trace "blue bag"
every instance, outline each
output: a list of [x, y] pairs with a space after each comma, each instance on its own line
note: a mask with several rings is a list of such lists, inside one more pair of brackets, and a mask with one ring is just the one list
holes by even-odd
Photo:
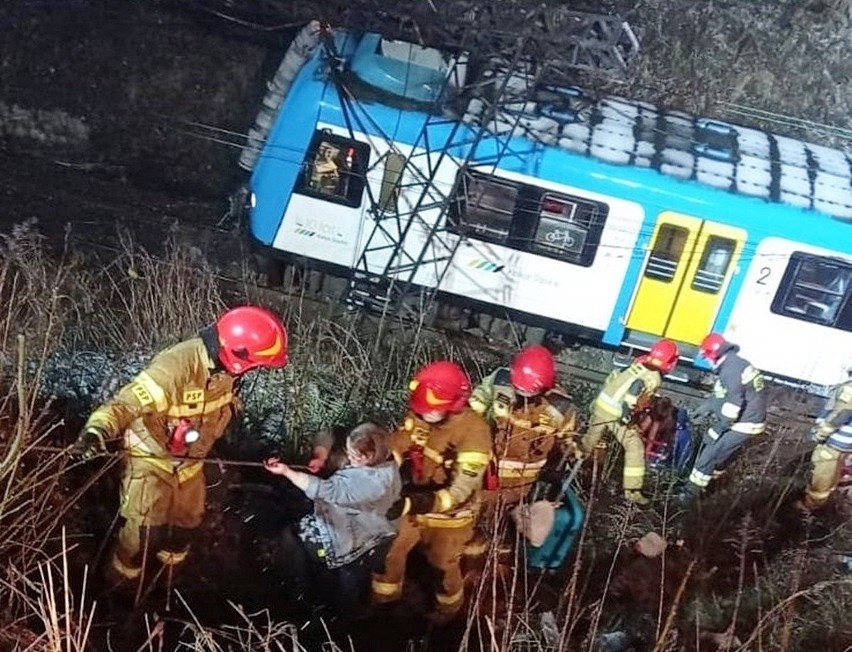
[[561, 492], [561, 504], [555, 511], [553, 528], [540, 547], [536, 547], [527, 542], [525, 546], [527, 566], [533, 569], [544, 570], [560, 568], [565, 562], [574, 545], [577, 536], [583, 524], [584, 516], [583, 507], [571, 488], [573, 474], [563, 481]]

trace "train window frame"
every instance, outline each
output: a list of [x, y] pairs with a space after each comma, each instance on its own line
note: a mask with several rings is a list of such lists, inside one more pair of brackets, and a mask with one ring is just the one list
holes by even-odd
[[[598, 249], [601, 232], [609, 212], [609, 206], [605, 203], [571, 195], [536, 188], [540, 193], [537, 204], [537, 213], [534, 227], [530, 234], [528, 250], [532, 253], [545, 256], [580, 266], [588, 267], [592, 265]], [[551, 223], [561, 223], [564, 235], [569, 238], [573, 235], [583, 234], [578, 246], [570, 248], [555, 247], [549, 243], [542, 243], [540, 238], [545, 220]], [[559, 203], [566, 207], [572, 207], [567, 217], [564, 210], [557, 213], [553, 208], [554, 203]], [[549, 238], [559, 231], [546, 230], [544, 238]]]
[[[690, 229], [682, 225], [668, 222], [661, 222], [654, 236], [642, 274], [643, 278], [647, 278], [662, 283], [671, 283], [677, 275], [678, 268], [684, 257], [690, 237]], [[654, 260], [656, 251], [661, 251], [657, 245], [664, 230], [669, 230], [682, 237], [679, 254], [672, 260], [665, 259], [662, 263]], [[669, 270], [662, 267], [663, 265], [667, 266], [673, 263], [675, 265]], [[663, 256], [657, 256], [661, 261]], [[653, 268], [652, 263], [658, 266]], [[668, 249], [664, 250], [668, 255]]]
[[[366, 185], [366, 173], [368, 169], [371, 149], [368, 143], [336, 134], [326, 129], [316, 130], [307, 151], [294, 187], [294, 193], [354, 208], [361, 206]], [[320, 150], [323, 146], [331, 148], [337, 148], [340, 152], [333, 157], [338, 160], [343, 155], [347, 148], [353, 148], [355, 154], [352, 166], [356, 171], [350, 177], [343, 193], [324, 191], [310, 185], [315, 175], [310, 171], [317, 161]]]
[[[732, 238], [713, 234], [708, 236], [704, 244], [704, 249], [690, 284], [691, 290], [712, 295], [719, 294], [724, 286], [737, 248], [737, 241]], [[710, 268], [711, 257], [720, 250], [713, 246], [717, 243], [724, 244], [727, 257], [719, 271], [715, 271]]]
[[[777, 314], [831, 328], [852, 332], [852, 262], [832, 257], [819, 256], [797, 251], [792, 253], [771, 305], [771, 311]], [[822, 271], [829, 269], [841, 270], [845, 272], [845, 277], [836, 276], [832, 283], [841, 278], [845, 278], [845, 287], [841, 289], [832, 288], [828, 285], [817, 284], [803, 280], [805, 266], [814, 264], [822, 267]], [[832, 306], [825, 300], [826, 297], [838, 299]], [[825, 314], [828, 308], [832, 309], [831, 314]]]
[[[451, 231], [463, 236], [504, 246], [513, 249], [584, 267], [591, 267], [596, 257], [604, 227], [611, 208], [606, 202], [555, 191], [531, 184], [522, 183], [473, 170], [465, 170], [458, 173], [448, 216], [448, 225]], [[469, 180], [479, 183], [493, 184], [512, 189], [515, 193], [511, 216], [508, 226], [496, 232], [471, 227], [466, 215]], [[557, 201], [574, 207], [569, 218], [575, 228], [585, 230], [585, 236], [578, 251], [568, 251], [545, 246], [536, 246], [536, 237], [541, 229], [542, 219], [554, 219], [553, 215], [541, 214], [546, 201]]]
[[[450, 223], [454, 230], [466, 236], [472, 236], [482, 240], [504, 245], [510, 244], [518, 201], [521, 195], [521, 185], [499, 177], [470, 172], [461, 172], [457, 181], [457, 185], [449, 213]], [[501, 227], [496, 227], [494, 222], [489, 223], [489, 217], [494, 216], [495, 211], [488, 209], [492, 207], [483, 207], [481, 203], [477, 206], [479, 221], [470, 220], [470, 184], [476, 184], [483, 187], [499, 188], [504, 191], [509, 191], [513, 194], [511, 210], [500, 210], [498, 219]]]

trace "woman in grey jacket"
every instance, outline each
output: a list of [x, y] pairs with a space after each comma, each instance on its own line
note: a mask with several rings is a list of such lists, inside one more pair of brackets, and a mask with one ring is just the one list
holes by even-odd
[[296, 527], [299, 540], [315, 570], [324, 569], [311, 583], [329, 595], [318, 595], [319, 600], [335, 609], [339, 617], [347, 618], [367, 589], [373, 567], [381, 567], [387, 543], [395, 536], [396, 530], [385, 515], [400, 496], [401, 484], [398, 466], [390, 455], [389, 432], [374, 423], [365, 423], [354, 428], [347, 437], [346, 448], [348, 464], [325, 479], [295, 470], [276, 458], [267, 459], [263, 464], [269, 472], [285, 477], [314, 501], [314, 511], [300, 520]]

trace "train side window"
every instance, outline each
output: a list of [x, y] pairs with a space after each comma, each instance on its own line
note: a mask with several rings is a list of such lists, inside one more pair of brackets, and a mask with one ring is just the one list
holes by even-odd
[[365, 173], [369, 159], [370, 149], [368, 144], [336, 135], [326, 131], [317, 131], [302, 166], [302, 170], [296, 185], [295, 192], [354, 207], [360, 206], [365, 184]]
[[711, 294], [716, 294], [721, 290], [736, 247], [736, 241], [715, 236], [710, 236], [707, 240], [700, 261], [699, 265], [691, 284], [691, 289]]
[[493, 177], [488, 178], [466, 174], [460, 181], [460, 188], [450, 217], [462, 232], [503, 244], [508, 240], [518, 194], [518, 186]]
[[808, 321], [847, 330], [852, 330], [852, 297], [850, 293], [852, 277], [852, 268], [839, 264], [837, 260], [810, 256], [796, 252], [792, 257], [772, 305], [773, 312]]
[[595, 212], [587, 210], [583, 202], [567, 197], [545, 194], [541, 199], [538, 209], [538, 220], [531, 247], [534, 252], [553, 255], [570, 262], [582, 263], [588, 236], [593, 220], [591, 215]]
[[685, 228], [669, 224], [661, 224], [654, 242], [644, 273], [645, 277], [664, 282], [671, 282], [675, 275], [680, 260], [683, 254], [689, 233]]

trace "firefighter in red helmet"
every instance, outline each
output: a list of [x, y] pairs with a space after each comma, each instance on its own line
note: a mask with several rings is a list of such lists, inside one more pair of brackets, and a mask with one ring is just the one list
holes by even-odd
[[765, 383], [762, 373], [739, 355], [740, 346], [726, 340], [724, 336], [716, 332], [706, 335], [699, 347], [700, 355], [710, 363], [717, 377], [712, 396], [699, 408], [699, 413], [711, 414], [713, 422], [704, 435], [702, 444], [685, 488], [678, 496], [679, 500], [687, 504], [700, 496], [736, 453], [751, 439], [766, 432], [766, 398]]
[[463, 369], [451, 361], [438, 361], [423, 367], [415, 376], [410, 385], [409, 409], [400, 428], [393, 433], [391, 442], [394, 456], [401, 465], [404, 484], [399, 532], [386, 557], [384, 572], [374, 576], [372, 585], [374, 601], [380, 603], [394, 602], [401, 597], [408, 553], [419, 544], [423, 549], [429, 564], [440, 573], [440, 586], [435, 595], [438, 613], [454, 616], [463, 605], [464, 597], [460, 560], [465, 546], [473, 536], [477, 513], [477, 500], [491, 452], [490, 430], [484, 419], [467, 406], [471, 385]]
[[669, 373], [676, 366], [679, 356], [677, 344], [668, 338], [656, 341], [647, 354], [637, 357], [632, 364], [621, 372], [614, 370], [608, 377], [594, 403], [588, 429], [583, 438], [583, 448], [588, 455], [599, 443], [603, 435], [609, 431], [624, 450], [623, 486], [625, 499], [639, 505], [645, 505], [649, 502], [642, 492], [645, 472], [645, 451], [640, 432], [634, 421], [643, 404], [649, 401], [661, 386], [663, 374]]
[[205, 482], [201, 458], [206, 457], [214, 444], [226, 431], [237, 404], [237, 380], [244, 373], [255, 368], [280, 368], [287, 364], [288, 346], [286, 329], [278, 317], [266, 309], [253, 306], [242, 306], [227, 311], [211, 326], [201, 330], [197, 336], [177, 344], [157, 354], [146, 368], [112, 398], [91, 414], [77, 440], [74, 451], [81, 459], [90, 459], [106, 451], [109, 444], [115, 444], [125, 450], [120, 506], [123, 522], [110, 568], [116, 579], [136, 579], [142, 574], [142, 549], [149, 549], [165, 565], [180, 564], [187, 556], [191, 532], [201, 524], [204, 511]]
[[[570, 396], [556, 384], [556, 364], [553, 356], [544, 346], [534, 345], [523, 348], [515, 355], [509, 367], [500, 367], [481, 381], [473, 391], [470, 400], [471, 407], [490, 421], [493, 429], [495, 477], [483, 494], [484, 511], [482, 524], [487, 531], [496, 523], [495, 509], [499, 501], [509, 508], [517, 504], [527, 496], [555, 447], [562, 446], [569, 455], [574, 449], [573, 435], [576, 425], [576, 409]], [[491, 536], [487, 536], [477, 541], [479, 546], [469, 546], [466, 552], [471, 555], [483, 553]]]

